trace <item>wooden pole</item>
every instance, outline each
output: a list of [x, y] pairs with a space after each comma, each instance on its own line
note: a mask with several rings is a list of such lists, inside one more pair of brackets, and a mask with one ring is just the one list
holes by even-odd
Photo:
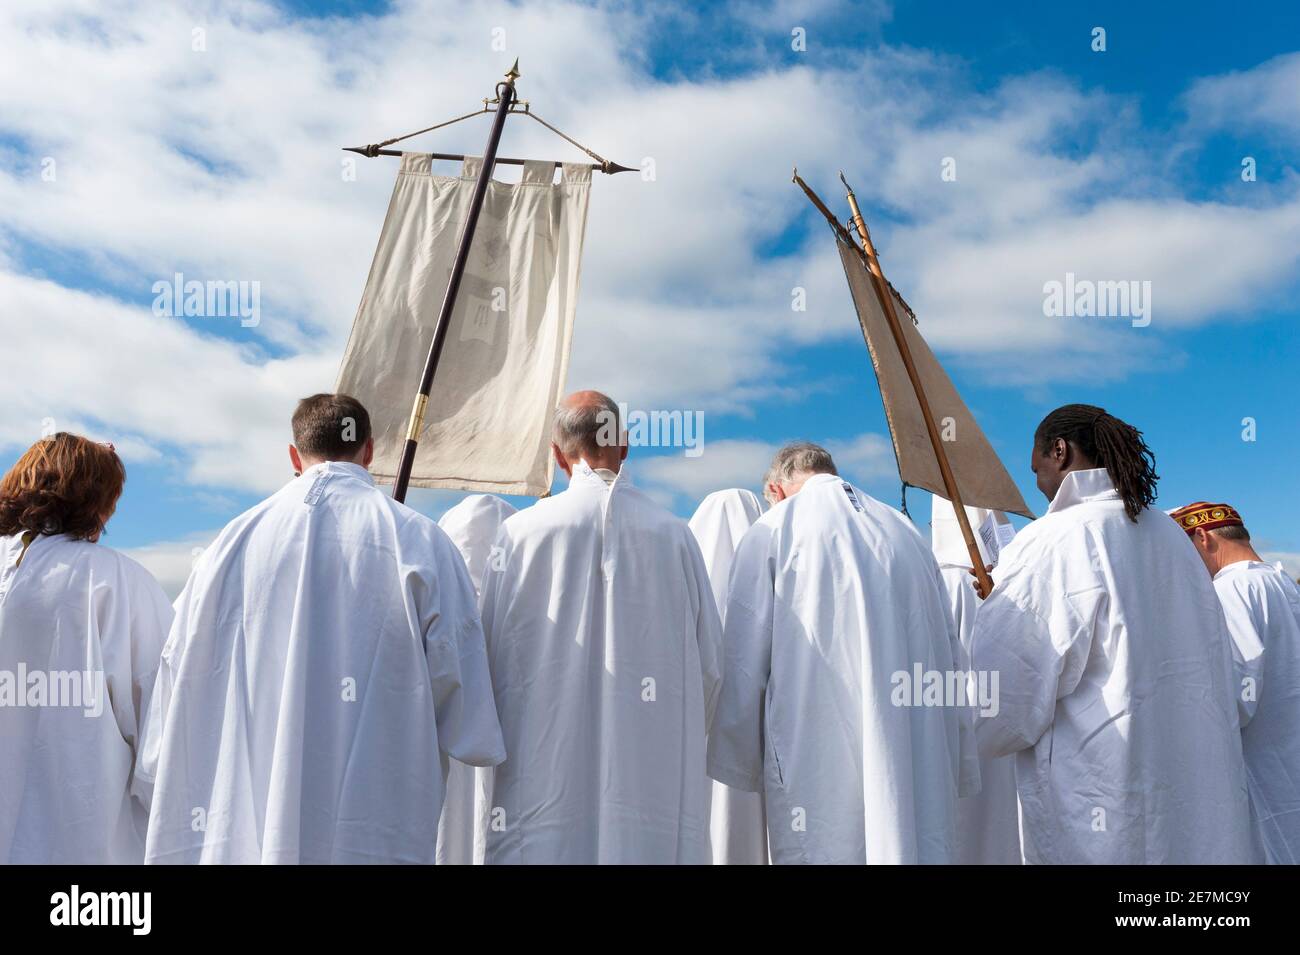
[[941, 437], [897, 314], [889, 286], [884, 277], [868, 230], [853, 192], [841, 173], [841, 178], [845, 185], [853, 222], [862, 244], [861, 253], [872, 276], [874, 287], [919, 403], [948, 497], [954, 508], [955, 514], [971, 559], [981, 598], [986, 598], [993, 590], [993, 583], [987, 572], [965, 510], [957, 483], [946, 454]]
[[497, 84], [498, 104], [456, 253], [420, 384], [410, 416], [407, 434], [393, 488], [393, 498], [400, 502], [405, 500], [431, 387], [448, 332], [452, 313], [466, 266], [476, 227], [496, 161], [496, 155], [506, 117], [515, 98], [515, 80], [520, 76], [517, 59], [503, 82]]

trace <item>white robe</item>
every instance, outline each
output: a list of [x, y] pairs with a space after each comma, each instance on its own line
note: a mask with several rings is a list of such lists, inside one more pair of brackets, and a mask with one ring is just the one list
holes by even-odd
[[1225, 622], [1203, 566], [1178, 524], [1156, 509], [1147, 509], [1132, 523], [1105, 469], [1070, 472], [1044, 516], [1021, 531], [1001, 554], [994, 593], [979, 606], [972, 651], [974, 670], [999, 673], [1000, 703], [998, 715], [977, 720], [976, 731], [983, 756], [1017, 753], [1017, 782], [1024, 819], [1024, 853], [1029, 863], [1249, 863], [1252, 859], [1247, 797]]
[[157, 768], [145, 861], [159, 863], [429, 863], [434, 860], [437, 824], [443, 796], [443, 753], [475, 765], [491, 765], [504, 757], [472, 584], [461, 557], [434, 522], [388, 497], [359, 465], [331, 461], [314, 466], [226, 527], [201, 557], [177, 603], [177, 617], [166, 645], [146, 735], [146, 766]]
[[[753, 492], [741, 489], [729, 489], [712, 493], [703, 500], [688, 523], [700, 547], [719, 610], [725, 609], [729, 576], [736, 549], [744, 535], [764, 510], [764, 506]], [[710, 834], [714, 864], [768, 864], [766, 823], [762, 793], [749, 793], [711, 780]]]
[[[437, 864], [472, 864], [483, 857], [486, 833], [487, 770], [481, 770], [450, 758], [447, 768], [446, 791], [438, 827]], [[438, 523], [463, 557], [476, 593], [480, 592], [484, 572], [491, 554], [491, 548], [503, 522], [518, 509], [494, 495], [476, 494], [467, 497], [444, 513]]]
[[896, 705], [899, 691], [917, 672], [957, 677], [955, 663], [960, 647], [934, 556], [918, 532], [902, 515], [832, 475], [815, 475], [795, 494], [760, 517], [742, 541], [732, 569], [724, 637], [725, 666], [722, 695], [709, 743], [709, 770], [714, 779], [749, 792], [765, 791], [773, 863], [948, 863], [954, 855], [954, 814], [957, 795], [978, 788], [978, 765], [970, 746], [970, 710], [964, 705]]
[[[957, 800], [957, 852], [954, 862], [965, 865], [1017, 865], [1023, 862], [1015, 775], [1015, 756], [980, 759], [981, 792]], [[980, 601], [974, 589], [970, 558], [951, 502], [935, 494], [932, 501], [931, 544], [939, 564], [964, 654], [963, 661], [968, 663], [975, 618]], [[980, 539], [978, 530], [991, 513], [998, 523], [1006, 523], [1005, 514], [967, 506], [966, 511], [985, 565], [994, 563]]]
[[1272, 864], [1300, 864], [1300, 590], [1285, 571], [1261, 562], [1243, 561], [1228, 565], [1214, 576], [1214, 586], [1222, 604], [1233, 643], [1237, 699], [1252, 818], [1266, 860]]
[[160, 586], [144, 568], [106, 546], [61, 535], [35, 537], [18, 567], [23, 535], [0, 538], [0, 864], [138, 864], [143, 860], [149, 789], [137, 776], [140, 734], [172, 611]]
[[705, 742], [718, 688], [720, 625], [704, 563], [686, 523], [665, 511], [631, 484], [625, 466], [610, 486], [580, 461], [567, 489], [507, 519], [498, 538], [501, 564], [490, 564], [483, 587], [482, 613], [508, 759], [495, 770], [487, 863], [706, 863], [710, 861]]

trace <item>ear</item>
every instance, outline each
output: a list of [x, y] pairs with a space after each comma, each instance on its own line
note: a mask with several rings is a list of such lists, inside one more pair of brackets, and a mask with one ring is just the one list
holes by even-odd
[[625, 461], [628, 455], [629, 447], [628, 443], [625, 440], [620, 447], [620, 461]]
[[295, 476], [302, 474], [303, 468], [298, 450], [291, 444], [288, 449]]
[[772, 489], [772, 493], [778, 503], [785, 500], [788, 496], [783, 486], [779, 483], [773, 483], [768, 486]]
[[559, 447], [553, 442], [551, 446], [555, 461], [560, 468], [568, 477], [572, 477], [572, 468], [566, 457]]
[[1216, 543], [1210, 533], [1203, 528], [1196, 528], [1193, 533], [1194, 542], [1199, 549], [1205, 551], [1213, 552], [1216, 547]]
[[374, 440], [372, 435], [367, 441], [363, 449], [361, 463], [364, 468], [369, 469], [374, 457]]
[[1072, 456], [1073, 450], [1068, 441], [1063, 438], [1059, 437], [1054, 439], [1050, 456], [1052, 461], [1057, 465], [1059, 470], [1064, 470], [1069, 463]]

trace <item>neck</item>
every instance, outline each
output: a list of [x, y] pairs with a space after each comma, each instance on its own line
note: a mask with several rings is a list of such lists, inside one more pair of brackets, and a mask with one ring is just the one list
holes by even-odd
[[302, 461], [302, 468], [305, 471], [315, 466], [326, 463], [347, 463], [359, 466], [364, 466], [358, 461], [350, 458], [336, 459], [318, 458], [308, 459], [304, 458]]
[[1248, 541], [1221, 541], [1215, 556], [1216, 564], [1215, 573], [1235, 563], [1251, 561], [1261, 562], [1261, 558]]
[[583, 455], [583, 458], [591, 469], [595, 470], [604, 469], [616, 474], [621, 470], [622, 460], [617, 454], [612, 455]]

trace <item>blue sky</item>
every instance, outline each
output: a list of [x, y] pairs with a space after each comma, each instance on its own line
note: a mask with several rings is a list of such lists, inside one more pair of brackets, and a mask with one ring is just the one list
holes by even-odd
[[[337, 146], [399, 134], [471, 108], [515, 55], [523, 62], [523, 88], [539, 113], [622, 163], [656, 157], [658, 182], [621, 176], [595, 184], [570, 386], [603, 388], [636, 407], [699, 409], [706, 415], [705, 456], [634, 450], [634, 475], [685, 517], [706, 489], [757, 481], [770, 446], [798, 436], [842, 447], [841, 470], [891, 505], [899, 500], [879, 397], [830, 236], [788, 178], [793, 164], [844, 215], [838, 168], [854, 183], [891, 277], [1033, 508], [1044, 508], [1028, 469], [1029, 436], [1044, 413], [1065, 402], [1097, 403], [1141, 428], [1158, 457], [1161, 508], [1202, 498], [1240, 507], [1261, 548], [1300, 567], [1300, 508], [1294, 500], [1297, 258], [1300, 234], [1300, 7], [1278, 2], [1231, 14], [1220, 5], [859, 3], [797, 2], [685, 5], [488, 3], [456, 19], [447, 3], [354, 4], [291, 2], [225, 10], [221, 4], [111, 4], [100, 21], [73, 2], [4, 16], [0, 167], [0, 314], [13, 348], [0, 451], [8, 462], [40, 434], [43, 420], [115, 439], [125, 447], [130, 479], [108, 538], [175, 582], [192, 548], [287, 477], [287, 415], [295, 395], [330, 388], [391, 188], [392, 164], [364, 163], [357, 184], [339, 183]], [[1093, 278], [1153, 281], [1152, 324], [1140, 329], [1114, 319], [1050, 319], [1041, 314], [1042, 284], [1069, 269]], [[261, 325], [148, 316], [152, 283], [181, 270], [189, 276], [261, 280]], [[569, 158], [559, 140], [511, 128], [504, 151]], [[486, 128], [481, 125], [416, 141], [416, 147], [474, 151]], [[413, 503], [436, 516], [455, 496], [419, 493]], [[791, 287], [808, 288], [809, 312], [790, 314]], [[929, 496], [911, 491], [912, 516], [925, 527]], [[957, 182], [940, 180], [942, 157], [956, 157]], [[44, 158], [58, 161], [57, 182], [40, 181]], [[1257, 181], [1241, 181], [1244, 156], [1255, 158]], [[1090, 49], [1095, 26], [1106, 28], [1106, 52]], [[1242, 441], [1243, 418], [1254, 418], [1258, 440]], [[487, 45], [493, 27], [505, 29], [505, 50]], [[807, 50], [791, 49], [793, 28], [806, 30]], [[198, 27], [208, 48], [191, 50]]]

